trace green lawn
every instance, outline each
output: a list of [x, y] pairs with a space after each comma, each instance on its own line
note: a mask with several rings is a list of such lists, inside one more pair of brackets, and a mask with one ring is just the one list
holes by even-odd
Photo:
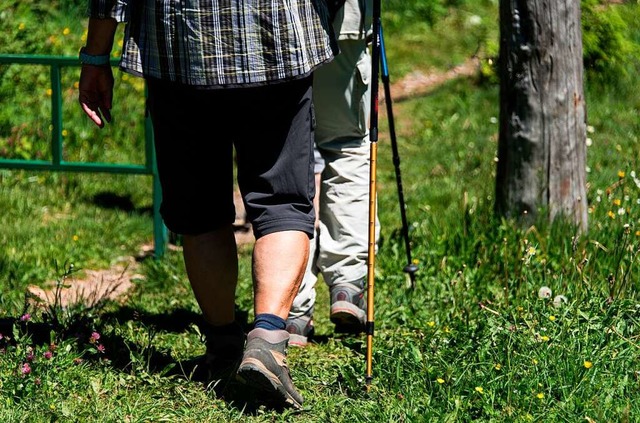
[[[60, 286], [92, 269], [107, 269], [138, 255], [142, 245], [152, 242], [150, 177], [55, 173], [0, 170], [0, 422], [137, 422], [308, 421], [319, 422], [598, 421], [640, 421], [640, 278], [640, 172], [637, 147], [640, 130], [639, 63], [628, 62], [629, 73], [614, 84], [601, 86], [587, 80], [589, 232], [580, 236], [569, 224], [541, 222], [525, 230], [493, 216], [493, 206], [499, 87], [486, 75], [452, 80], [425, 95], [394, 103], [403, 185], [414, 258], [419, 266], [414, 291], [402, 269], [406, 264], [393, 163], [386, 116], [382, 113], [378, 171], [379, 207], [382, 235], [376, 262], [373, 379], [369, 392], [364, 389], [366, 339], [335, 334], [328, 318], [328, 292], [320, 282], [316, 315], [317, 341], [306, 348], [289, 350], [293, 379], [306, 400], [303, 412], [280, 412], [257, 406], [235, 382], [217, 391], [190, 377], [193, 359], [204, 352], [197, 325], [199, 311], [188, 284], [179, 249], [169, 249], [161, 260], [141, 260], [126, 301], [102, 301], [92, 306], [34, 308], [25, 295], [27, 287], [58, 280]], [[463, 2], [431, 26], [413, 20], [404, 26], [392, 20], [414, 9], [386, 11], [385, 38], [393, 81], [413, 71], [443, 71], [473, 55], [479, 45], [486, 61], [497, 36], [497, 3]], [[64, 105], [69, 153], [81, 160], [141, 161], [141, 81], [118, 74], [113, 126], [105, 132], [93, 128], [80, 113], [74, 89], [77, 70], [68, 69]], [[48, 113], [47, 72], [0, 65], [0, 152], [7, 157], [35, 158], [47, 154]], [[0, 4], [1, 52], [76, 55], [86, 27], [81, 6], [54, 2], [50, 8], [30, 0]], [[249, 245], [240, 250], [239, 317], [247, 322], [253, 320]], [[629, 26], [628, 39], [640, 40], [639, 5], [628, 3], [620, 7]], [[96, 200], [104, 193], [121, 200], [115, 208]], [[553, 293], [540, 297], [545, 286]]]

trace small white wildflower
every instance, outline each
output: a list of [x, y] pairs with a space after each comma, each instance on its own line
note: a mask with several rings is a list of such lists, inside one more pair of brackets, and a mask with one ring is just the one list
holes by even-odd
[[593, 145], [593, 140], [590, 138], [586, 138], [586, 146], [589, 147]]
[[491, 118], [490, 116], [490, 121], [493, 125], [494, 124], [498, 123], [498, 118], [493, 116]]
[[595, 128], [593, 126], [589, 125], [587, 127], [587, 132], [589, 133], [593, 133], [595, 132]]
[[585, 169], [586, 173], [590, 173], [591, 172], [591, 168], [588, 166], [586, 166]]
[[567, 303], [568, 301], [567, 297], [566, 297], [563, 295], [558, 295], [554, 297], [553, 301], [553, 305], [555, 308], [559, 308]]
[[598, 203], [602, 201], [601, 196], [598, 195], [596, 198], [596, 202], [598, 202]]
[[618, 209], [617, 214], [620, 215], [624, 215], [626, 211], [625, 210], [625, 209], [621, 207], [621, 208]]
[[480, 24], [482, 22], [482, 18], [480, 16], [476, 15], [471, 15], [468, 20], [468, 24], [472, 26], [476, 26]]
[[551, 297], [552, 296], [552, 292], [550, 288], [546, 286], [542, 286], [539, 290], [538, 293], [538, 297], [542, 299], [546, 299]]

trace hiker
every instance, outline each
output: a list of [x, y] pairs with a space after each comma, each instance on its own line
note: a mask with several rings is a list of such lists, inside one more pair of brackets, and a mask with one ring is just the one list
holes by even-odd
[[[260, 396], [274, 401], [274, 405], [299, 408], [304, 400], [294, 386], [285, 360], [289, 335], [284, 324], [307, 263], [310, 238], [314, 236], [314, 217], [312, 71], [332, 59], [337, 50], [324, 1], [302, 0], [294, 3], [262, 2], [243, 7], [246, 2], [195, 2], [188, 8], [175, 1], [136, 2], [125, 0], [91, 0], [87, 41], [79, 54], [82, 65], [78, 97], [83, 111], [100, 127], [111, 120], [113, 78], [109, 60], [117, 23], [127, 21], [120, 69], [144, 77], [148, 87], [148, 108], [153, 124], [158, 171], [162, 190], [161, 214], [168, 229], [182, 236], [184, 260], [189, 281], [208, 327], [206, 331], [207, 358], [212, 366], [220, 368], [239, 362], [237, 378], [261, 390]], [[253, 251], [254, 325], [244, 342], [244, 333], [235, 320], [235, 291], [238, 275], [237, 249], [232, 226], [235, 215], [233, 200], [233, 146], [237, 155], [238, 184], [256, 240]]]
[[[368, 0], [347, 0], [334, 18], [333, 26], [339, 40], [340, 53], [334, 60], [314, 73], [314, 103], [317, 123], [315, 138], [316, 215], [317, 219], [316, 237], [311, 240], [310, 257], [303, 280], [287, 320], [287, 329], [291, 335], [290, 345], [305, 346], [313, 333], [313, 315], [316, 298], [315, 284], [320, 273], [330, 290], [330, 318], [338, 333], [359, 333], [363, 331], [366, 319], [364, 292], [367, 277], [370, 145], [369, 134], [371, 59], [368, 48], [372, 34], [372, 2]], [[376, 233], [380, 232], [376, 218]]]

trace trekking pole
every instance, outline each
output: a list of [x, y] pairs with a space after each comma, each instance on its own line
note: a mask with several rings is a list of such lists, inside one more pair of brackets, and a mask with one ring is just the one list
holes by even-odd
[[402, 232], [404, 239], [407, 262], [407, 264], [402, 271], [409, 274], [411, 283], [411, 288], [415, 290], [415, 273], [418, 269], [417, 265], [413, 263], [409, 235], [404, 198], [400, 167], [400, 160], [397, 143], [394, 120], [390, 87], [390, 81], [384, 39], [382, 25], [380, 21], [379, 26], [379, 31], [380, 55], [382, 72], [381, 77], [383, 83], [385, 95], [385, 100], [388, 120], [395, 172], [401, 217], [402, 225]]
[[375, 268], [375, 247], [376, 241], [375, 237], [376, 203], [377, 144], [378, 138], [378, 98], [380, 54], [381, 0], [373, 0], [373, 12], [372, 68], [371, 91], [370, 134], [370, 174], [369, 197], [368, 248], [367, 281], [367, 314], [366, 329], [366, 369], [365, 380], [367, 392], [369, 391], [372, 379], [372, 353], [374, 329], [374, 290]]

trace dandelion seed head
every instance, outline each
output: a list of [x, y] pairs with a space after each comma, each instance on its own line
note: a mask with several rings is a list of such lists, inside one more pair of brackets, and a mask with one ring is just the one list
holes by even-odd
[[551, 297], [552, 296], [552, 292], [550, 288], [546, 286], [541, 286], [538, 292], [538, 297], [542, 299], [546, 299]]
[[568, 298], [563, 295], [558, 295], [554, 297], [553, 301], [553, 305], [555, 308], [559, 308], [568, 302]]

